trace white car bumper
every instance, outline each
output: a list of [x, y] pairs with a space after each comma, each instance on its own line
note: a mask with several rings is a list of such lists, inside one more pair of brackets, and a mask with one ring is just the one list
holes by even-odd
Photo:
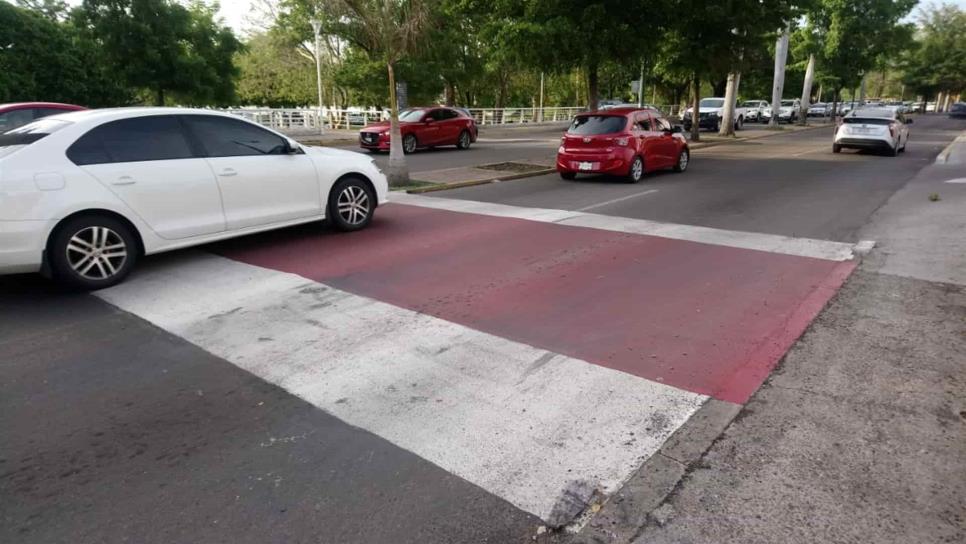
[[0, 221], [0, 274], [25, 273], [40, 271], [49, 225], [47, 221]]

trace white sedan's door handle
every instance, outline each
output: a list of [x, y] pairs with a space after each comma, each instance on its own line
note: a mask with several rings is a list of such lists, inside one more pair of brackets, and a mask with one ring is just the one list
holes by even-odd
[[136, 180], [130, 176], [125, 175], [118, 178], [111, 184], [116, 185], [131, 185], [136, 183]]
[[225, 168], [221, 170], [221, 171], [218, 175], [221, 177], [229, 177], [236, 176], [238, 172], [231, 168]]

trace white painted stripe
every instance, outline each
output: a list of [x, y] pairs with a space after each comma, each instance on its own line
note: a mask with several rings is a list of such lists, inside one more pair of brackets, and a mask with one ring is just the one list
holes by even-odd
[[523, 219], [604, 230], [639, 234], [739, 248], [836, 261], [845, 261], [854, 258], [852, 244], [831, 241], [738, 231], [651, 221], [647, 220], [592, 214], [576, 211], [522, 207], [482, 202], [431, 197], [404, 193], [393, 193], [390, 197], [391, 202], [466, 213]]
[[275, 384], [346, 421], [374, 433], [548, 521], [554, 519], [554, 506], [579, 481], [608, 494], [614, 492], [705, 401], [706, 397], [501, 338], [330, 287], [290, 274], [269, 270], [202, 253], [186, 252], [152, 260], [122, 285], [96, 293], [104, 300], [143, 318]]
[[580, 208], [576, 211], [587, 211], [632, 199], [658, 192], [657, 188], [637, 193], [591, 205]]

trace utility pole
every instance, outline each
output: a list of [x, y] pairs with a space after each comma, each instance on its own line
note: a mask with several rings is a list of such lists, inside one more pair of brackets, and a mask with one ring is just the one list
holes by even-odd
[[323, 101], [321, 75], [320, 42], [321, 21], [316, 18], [309, 20], [314, 32], [314, 54], [316, 66], [317, 78], [318, 104], [318, 114], [319, 130], [320, 134], [324, 133], [324, 126], [322, 113]]
[[544, 80], [545, 76], [544, 72], [541, 72], [540, 83], [539, 109], [538, 122], [543, 122], [544, 110]]
[[638, 91], [638, 106], [642, 107], [644, 103], [643, 101], [644, 85], [644, 64], [642, 61], [640, 68], [640, 73]]
[[790, 27], [786, 26], [776, 43], [775, 65], [774, 69], [772, 103], [772, 113], [769, 125], [771, 127], [778, 127], [781, 107], [781, 101], [783, 94], [783, 89], [788, 48], [789, 41]]

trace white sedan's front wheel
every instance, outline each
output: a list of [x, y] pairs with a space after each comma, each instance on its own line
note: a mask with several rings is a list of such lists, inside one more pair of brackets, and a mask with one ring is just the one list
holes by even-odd
[[343, 231], [355, 231], [366, 227], [372, 220], [376, 205], [376, 197], [368, 183], [361, 179], [354, 177], [345, 177], [335, 184], [330, 193], [327, 209], [327, 216], [334, 227]]

